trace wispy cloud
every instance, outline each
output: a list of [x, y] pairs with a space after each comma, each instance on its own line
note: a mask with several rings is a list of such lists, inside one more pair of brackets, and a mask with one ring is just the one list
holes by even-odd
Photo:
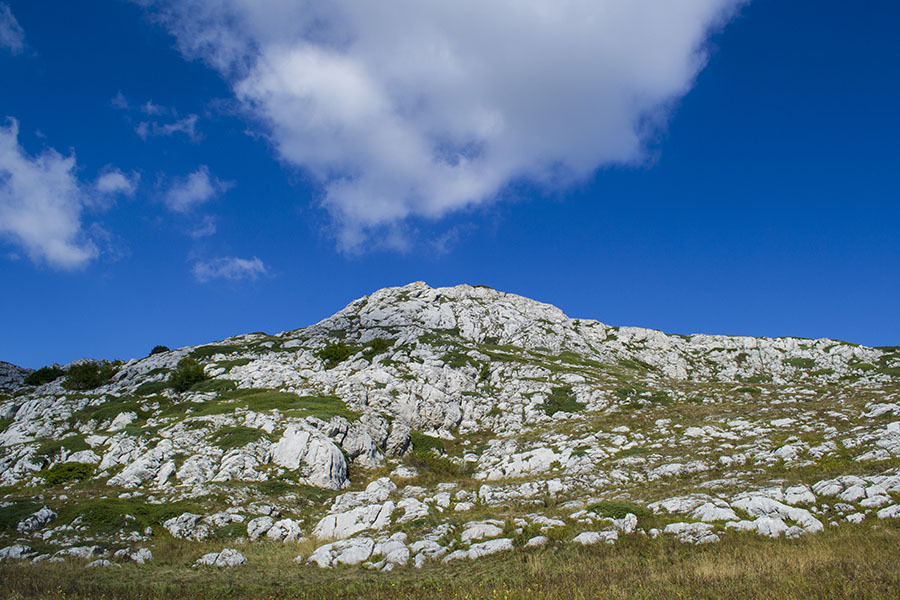
[[98, 255], [98, 250], [82, 227], [82, 213], [85, 201], [89, 197], [75, 174], [76, 162], [74, 154], [65, 157], [51, 148], [34, 157], [28, 155], [18, 142], [18, 121], [9, 118], [6, 127], [0, 127], [0, 235], [23, 250], [32, 261], [56, 268], [71, 270], [83, 267]]
[[268, 274], [268, 270], [262, 261], [255, 256], [250, 259], [244, 259], [236, 257], [223, 257], [195, 263], [192, 268], [193, 275], [200, 282], [207, 282], [214, 279], [223, 279], [235, 281], [240, 280], [255, 280]]
[[206, 165], [202, 165], [195, 171], [184, 177], [176, 178], [165, 192], [163, 198], [167, 207], [174, 212], [186, 213], [197, 207], [206, 203], [232, 187], [233, 183], [221, 180], [211, 175], [209, 169]]
[[202, 219], [201, 223], [188, 232], [189, 236], [195, 239], [198, 239], [211, 236], [215, 234], [217, 230], [215, 218], [212, 216], [207, 215]]
[[136, 134], [145, 140], [151, 137], [168, 137], [178, 134], [183, 134], [193, 142], [201, 141], [202, 135], [198, 129], [199, 115], [191, 113], [182, 118], [178, 118], [180, 113], [174, 108], [155, 103], [151, 99], [139, 105], [131, 103], [121, 90], [110, 100], [110, 105], [115, 108], [129, 113], [142, 115], [152, 118], [139, 121], [134, 128]]
[[0, 3], [0, 48], [4, 48], [13, 54], [19, 54], [24, 50], [25, 44], [25, 36], [22, 28], [6, 3]]
[[198, 115], [191, 114], [186, 117], [169, 123], [162, 123], [155, 121], [142, 121], [135, 127], [135, 131], [144, 141], [150, 137], [167, 137], [180, 133], [185, 135], [193, 142], [199, 141], [202, 137], [197, 130]]
[[262, 3], [245, 0], [137, 0], [175, 36], [178, 49], [188, 58], [204, 60], [224, 76], [247, 113], [254, 115], [283, 160], [312, 174], [322, 184], [323, 204], [335, 220], [340, 245], [347, 249], [365, 247], [372, 236], [391, 236], [396, 224], [413, 217], [430, 219], [496, 200], [509, 184], [524, 180], [549, 188], [561, 188], [588, 177], [602, 166], [638, 163], [646, 158], [646, 143], [665, 125], [671, 105], [689, 90], [705, 62], [708, 34], [731, 17], [744, 0], [570, 0], [534, 0], [526, 3], [420, 0], [301, 2], [284, 0]]

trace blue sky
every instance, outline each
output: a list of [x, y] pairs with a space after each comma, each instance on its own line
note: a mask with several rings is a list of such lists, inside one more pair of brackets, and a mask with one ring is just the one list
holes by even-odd
[[894, 3], [645, 0], [626, 10], [613, 1], [497, 3], [391, 1], [375, 14], [362, 3], [346, 0], [327, 4], [280, 0], [260, 6], [246, 0], [4, 1], [0, 10], [0, 359], [33, 368], [83, 357], [126, 359], [146, 355], [154, 345], [194, 345], [249, 331], [277, 332], [309, 325], [378, 288], [423, 280], [432, 285], [483, 284], [555, 304], [571, 316], [686, 333], [829, 337], [871, 345], [900, 345], [900, 184], [896, 173], [900, 159], [900, 51], [894, 30], [900, 11]]

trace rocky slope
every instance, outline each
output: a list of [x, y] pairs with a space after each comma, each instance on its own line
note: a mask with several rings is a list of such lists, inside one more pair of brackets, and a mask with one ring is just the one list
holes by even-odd
[[[481, 556], [526, 545], [614, 543], [622, 535], [670, 535], [689, 543], [717, 542], [722, 535], [799, 536], [847, 521], [863, 525], [900, 517], [900, 348], [869, 348], [839, 341], [699, 335], [684, 336], [569, 318], [555, 307], [483, 287], [432, 288], [416, 283], [375, 292], [312, 327], [276, 334], [247, 334], [204, 346], [160, 352], [140, 360], [91, 366], [93, 379], [77, 379], [75, 368], [37, 387], [24, 385], [28, 371], [0, 363], [0, 478], [0, 560], [86, 560], [98, 566], [151, 560], [153, 545], [166, 537], [231, 544], [301, 542], [311, 553], [297, 560], [325, 567], [360, 563], [380, 569]], [[199, 362], [207, 378], [180, 392], [169, 386], [186, 356]], [[202, 557], [203, 565], [239, 566], [240, 551], [228, 548]]]

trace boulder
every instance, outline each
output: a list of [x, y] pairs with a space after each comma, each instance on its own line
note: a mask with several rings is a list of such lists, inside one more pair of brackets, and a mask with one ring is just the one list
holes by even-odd
[[208, 553], [196, 561], [197, 565], [220, 567], [230, 568], [245, 564], [248, 560], [240, 553], [234, 549], [227, 548], [219, 552]]

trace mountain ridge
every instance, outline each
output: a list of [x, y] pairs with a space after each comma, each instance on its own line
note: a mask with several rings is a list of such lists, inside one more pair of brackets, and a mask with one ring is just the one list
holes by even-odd
[[[771, 536], [812, 534], [839, 520], [900, 517], [900, 420], [900, 348], [873, 348], [826, 339], [669, 334], [569, 317], [552, 305], [478, 286], [432, 287], [416, 282], [359, 298], [314, 325], [277, 334], [250, 333], [119, 363], [74, 362], [39, 386], [22, 386], [0, 397], [0, 482], [9, 507], [31, 506], [39, 489], [45, 512], [2, 536], [21, 545], [33, 544], [36, 535], [58, 553], [77, 541], [111, 547], [165, 539], [224, 540], [225, 531], [241, 531], [246, 544], [263, 534], [274, 541], [319, 540], [310, 562], [329, 567], [363, 554], [370, 567], [421, 563], [436, 558], [470, 558], [512, 547], [495, 520], [513, 519], [514, 529], [543, 533], [535, 543], [613, 543], [619, 535], [668, 533], [686, 542], [712, 542], [736, 528]], [[155, 506], [189, 507], [115, 531], [106, 530], [85, 507], [116, 500], [136, 503], [131, 512], [159, 514]], [[186, 364], [200, 370], [184, 389], [171, 383]], [[387, 556], [395, 545], [399, 557], [386, 563], [368, 557]], [[627, 508], [607, 514], [611, 501]]]

